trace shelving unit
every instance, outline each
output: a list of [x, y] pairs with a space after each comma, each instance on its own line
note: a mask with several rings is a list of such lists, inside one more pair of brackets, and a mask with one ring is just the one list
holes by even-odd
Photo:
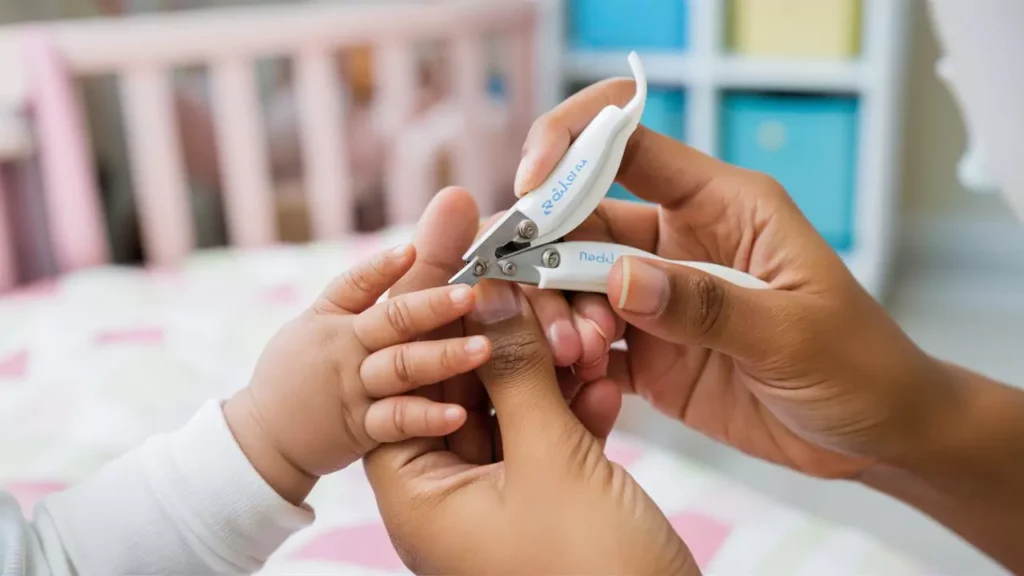
[[[883, 295], [894, 250], [901, 123], [900, 115], [910, 6], [906, 0], [861, 0], [861, 46], [859, 55], [851, 59], [795, 59], [751, 57], [731, 53], [726, 40], [728, 0], [677, 0], [686, 4], [685, 33], [686, 47], [679, 51], [639, 51], [651, 85], [681, 89], [685, 95], [685, 141], [705, 153], [718, 155], [722, 148], [722, 110], [725, 93], [767, 92], [806, 95], [840, 95], [858, 98], [852, 244], [839, 252], [860, 282], [876, 297]], [[541, 0], [545, 6], [541, 60], [559, 87], [558, 93], [544, 92], [541, 104], [546, 110], [566, 95], [568, 86], [591, 83], [611, 76], [629, 75], [625, 50], [605, 51], [570, 48], [565, 39], [567, 0]]]

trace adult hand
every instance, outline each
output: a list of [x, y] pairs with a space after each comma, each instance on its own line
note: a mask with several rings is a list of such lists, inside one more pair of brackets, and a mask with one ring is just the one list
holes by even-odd
[[[488, 281], [477, 286], [477, 306], [466, 323], [467, 333], [487, 335], [493, 346], [492, 361], [477, 372], [493, 403], [502, 432], [503, 461], [482, 465], [468, 463], [434, 440], [418, 440], [382, 446], [367, 456], [364, 463], [390, 536], [405, 564], [416, 573], [461, 574], [503, 573], [518, 574], [698, 574], [691, 555], [660, 510], [626, 472], [603, 455], [603, 439], [611, 429], [611, 420], [590, 432], [569, 409], [560, 390], [549, 349], [533, 311], [521, 291], [511, 283]], [[577, 412], [589, 413], [592, 407], [619, 403], [621, 397], [614, 383], [606, 380], [587, 386], [575, 401]]]
[[[417, 258], [412, 268], [390, 291], [391, 296], [444, 285], [464, 264], [461, 259], [480, 231], [478, 207], [468, 191], [458, 188], [448, 188], [440, 192], [431, 202], [420, 221], [414, 237]], [[467, 462], [481, 464], [492, 462], [501, 450], [497, 423], [491, 413], [491, 405], [486, 392], [476, 375], [471, 373], [452, 378], [439, 385], [419, 389], [419, 393], [433, 400], [459, 404], [466, 408], [468, 416], [463, 427], [445, 440], [446, 447]], [[559, 369], [558, 374], [563, 397], [570, 402], [587, 428], [594, 431], [610, 429], [618, 413], [622, 398], [602, 397], [603, 404], [575, 401], [582, 393], [584, 380], [570, 369]], [[568, 315], [569, 307], [560, 293], [535, 291], [533, 295], [539, 305], [549, 310], [558, 307]], [[615, 333], [615, 317], [604, 307], [598, 321], [583, 320], [586, 329]], [[437, 340], [463, 336], [464, 329], [460, 321], [429, 334], [428, 339]], [[597, 353], [606, 358], [600, 369], [600, 376], [604, 376], [610, 339]], [[584, 318], [589, 311], [587, 304], [576, 301]], [[562, 345], [562, 354], [566, 353], [564, 339], [554, 339]], [[568, 366], [576, 361], [570, 358], [561, 366]], [[600, 379], [594, 375], [584, 381], [588, 382]], [[581, 353], [577, 345], [576, 354]]]
[[[540, 323], [551, 349], [556, 366], [570, 369], [566, 376], [560, 378], [564, 387], [568, 378], [574, 384], [564, 388], [570, 400], [583, 384], [607, 377], [609, 357], [612, 343], [623, 338], [626, 323], [610, 309], [604, 295], [589, 293], [573, 293], [541, 289], [523, 284], [522, 289]], [[487, 231], [504, 213], [499, 213], [484, 222], [479, 230], [481, 234]]]
[[[632, 326], [626, 331], [627, 353], [613, 352], [609, 374], [627, 390], [640, 393], [659, 409], [710, 436], [761, 458], [821, 477], [853, 477], [875, 461], [897, 462], [919, 451], [956, 410], [957, 396], [947, 370], [919, 350], [854, 279], [836, 253], [824, 242], [778, 183], [766, 176], [730, 166], [641, 126], [630, 140], [617, 180], [651, 205], [606, 201], [572, 238], [615, 242], [637, 247], [669, 259], [713, 262], [742, 270], [769, 282], [771, 291], [745, 290], [693, 269], [634, 258], [621, 258], [608, 278], [608, 304]], [[536, 122], [527, 140], [516, 191], [531, 190], [549, 174], [572, 140], [605, 105], [624, 105], [635, 93], [632, 80], [610, 80], [585, 89]]]

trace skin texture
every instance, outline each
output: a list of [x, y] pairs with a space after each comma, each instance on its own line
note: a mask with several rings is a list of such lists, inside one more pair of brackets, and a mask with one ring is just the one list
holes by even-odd
[[[539, 289], [524, 284], [521, 288], [528, 298], [551, 348], [555, 366], [568, 369], [578, 382], [590, 382], [604, 378], [607, 374], [611, 343], [622, 339], [626, 323], [610, 309], [604, 295], [587, 293], [572, 293]], [[505, 213], [498, 213], [481, 223], [477, 236], [488, 230]]]
[[[477, 308], [472, 318], [446, 326], [428, 336], [434, 338], [481, 333], [493, 342], [493, 361], [475, 374], [457, 377], [420, 391], [429, 397], [458, 400], [469, 408], [467, 425], [446, 439], [421, 439], [380, 446], [363, 460], [387, 528], [402, 558], [412, 570], [422, 573], [576, 573], [697, 574], [686, 548], [660, 512], [626, 472], [605, 458], [601, 449], [621, 406], [619, 387], [607, 379], [595, 380], [572, 395], [566, 391], [579, 382], [556, 370], [543, 330], [524, 294], [508, 283], [482, 283], [477, 289]], [[475, 202], [466, 190], [445, 189], [432, 201], [416, 233], [417, 262], [391, 294], [395, 296], [443, 284], [461, 267], [461, 256], [477, 235], [479, 219]], [[498, 417], [489, 415], [492, 403]]]
[[[926, 392], [944, 384], [934, 362], [920, 351], [859, 286], [833, 250], [822, 240], [779, 184], [765, 176], [725, 164], [640, 126], [629, 144], [618, 179], [637, 195], [659, 206], [606, 201], [574, 237], [631, 245], [669, 259], [711, 261], [745, 271], [770, 283], [771, 291], [744, 290], [695, 270], [631, 258], [619, 262], [608, 279], [608, 306], [631, 325], [624, 335], [630, 352], [611, 354], [610, 375], [628, 392], [640, 393], [660, 410], [709, 435], [753, 455], [821, 477], [852, 477], [890, 451], [905, 450], [893, 438], [911, 439], [931, 432], [933, 406], [920, 400], [936, 396]], [[614, 79], [581, 92], [536, 123], [526, 144], [524, 190], [546, 175], [573, 138], [603, 106], [626, 103], [633, 95], [633, 82]]]
[[[460, 188], [448, 188], [440, 192], [431, 202], [420, 221], [414, 237], [417, 257], [409, 272], [389, 291], [392, 297], [446, 285], [448, 281], [464, 264], [461, 257], [481, 231], [479, 210], [470, 193]], [[467, 410], [467, 422], [457, 431], [444, 439], [443, 445], [468, 463], [486, 464], [501, 456], [502, 447], [497, 423], [491, 414], [491, 402], [479, 378], [473, 372], [454, 376], [437, 385], [424, 387], [418, 393], [433, 400], [458, 404]], [[556, 371], [563, 397], [569, 402], [586, 428], [598, 434], [611, 428], [621, 404], [621, 398], [608, 398], [601, 403], [579, 402], [586, 390], [582, 380], [569, 369], [563, 368]], [[453, 322], [428, 334], [427, 339], [443, 339], [463, 337], [467, 334], [461, 322]], [[560, 293], [546, 293], [544, 298], [565, 300]], [[587, 381], [594, 382], [601, 380], [596, 378]], [[614, 330], [614, 320], [611, 327], [607, 330]], [[611, 312], [600, 310], [609, 316]]]
[[[726, 265], [768, 281], [771, 291], [745, 290], [692, 269], [635, 258], [621, 258], [608, 278], [608, 306], [631, 325], [624, 333], [629, 352], [612, 352], [608, 374], [627, 391], [641, 394], [660, 410], [699, 431], [754, 456], [821, 478], [855, 478], [921, 508], [1014, 570], [1024, 570], [1024, 554], [1012, 535], [1024, 529], [1024, 411], [1024, 393], [924, 355], [860, 286], [779, 185], [769, 177], [723, 163], [640, 126], [630, 141], [617, 180], [652, 206], [605, 201], [575, 237], [631, 245], [669, 259], [699, 260]], [[605, 105], [626, 103], [634, 93], [632, 80], [610, 80], [584, 90], [536, 122], [526, 143], [517, 191], [528, 190], [546, 177], [573, 139]]]
[[[444, 574], [699, 574], [691, 555], [663, 514], [624, 469], [605, 458], [602, 446], [611, 424], [593, 434], [579, 421], [563, 398], [547, 342], [525, 296], [513, 284], [487, 281], [477, 287], [478, 308], [465, 322], [466, 333], [486, 335], [495, 345], [491, 361], [477, 372], [494, 406], [501, 429], [502, 460], [484, 464], [469, 464], [436, 440], [424, 439], [382, 446], [367, 456], [364, 463], [390, 536], [404, 562], [413, 572]], [[588, 387], [575, 401], [576, 410], [589, 411], [588, 405], [617, 405], [620, 397], [615, 385], [606, 380]]]
[[383, 442], [394, 442], [421, 436], [443, 436], [457, 430], [466, 420], [466, 410], [457, 404], [436, 402], [406, 393], [479, 367], [490, 358], [490, 342], [484, 337], [467, 337], [418, 342], [413, 340], [438, 327], [457, 320], [472, 309], [475, 294], [465, 287], [442, 287], [411, 293], [377, 304], [377, 299], [411, 268], [417, 257], [413, 246], [400, 246], [350, 270], [331, 284], [309, 309], [281, 329], [264, 350], [249, 386], [237, 393], [224, 407], [227, 422], [243, 451], [263, 477], [284, 497], [295, 504], [302, 503], [320, 476], [342, 469]]
[[[466, 424], [451, 435], [381, 444], [364, 461], [384, 519], [402, 559], [415, 571], [433, 573], [697, 573], [691, 557], [665, 519], [625, 471], [606, 460], [600, 449], [618, 414], [622, 391], [638, 393], [681, 422], [750, 454], [818, 477], [856, 479], [912, 504], [949, 526], [1012, 570], [1024, 571], [1024, 558], [1016, 538], [1024, 527], [1024, 393], [933, 359], [920, 351], [858, 284], [777, 183], [765, 176], [729, 166], [641, 127], [631, 140], [618, 179], [652, 206], [606, 201], [574, 237], [628, 244], [670, 259], [703, 260], [731, 266], [769, 282], [770, 291], [744, 290], [694, 270], [635, 258], [621, 259], [609, 277], [607, 300], [521, 292], [507, 284], [482, 283], [476, 290], [474, 312], [463, 322], [437, 323], [424, 337], [435, 341], [484, 334], [493, 345], [492, 360], [473, 374], [462, 374], [416, 391], [427, 399], [464, 407]], [[436, 197], [417, 229], [417, 260], [390, 292], [395, 299], [441, 285], [462, 266], [461, 256], [480, 229], [476, 207], [466, 190], [447, 189]], [[536, 123], [526, 147], [519, 189], [526, 190], [545, 176], [578, 132], [606, 103], [623, 104], [632, 96], [632, 82], [610, 80], [579, 94]], [[575, 351], [548, 332], [553, 322], [579, 312], [584, 303], [597, 321], [606, 311], [620, 317], [600, 330], [615, 340], [625, 319], [628, 352], [606, 354], [607, 378], [557, 370]], [[289, 469], [293, 452], [279, 447], [283, 432], [255, 444], [254, 454], [268, 454], [269, 470]], [[547, 321], [533, 310], [546, 306]], [[302, 437], [302, 427], [286, 431]], [[545, 340], [561, 345], [553, 352]]]

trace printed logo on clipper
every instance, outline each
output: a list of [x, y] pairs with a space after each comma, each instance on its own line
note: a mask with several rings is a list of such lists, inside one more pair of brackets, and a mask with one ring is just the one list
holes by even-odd
[[566, 177], [558, 181], [556, 186], [552, 190], [552, 196], [542, 204], [544, 211], [544, 215], [551, 215], [555, 206], [566, 194], [573, 186], [578, 179], [583, 169], [589, 165], [588, 161], [584, 159], [579, 162]]
[[616, 254], [612, 252], [604, 252], [596, 254], [583, 251], [580, 251], [580, 261], [591, 263], [614, 264], [617, 258]]

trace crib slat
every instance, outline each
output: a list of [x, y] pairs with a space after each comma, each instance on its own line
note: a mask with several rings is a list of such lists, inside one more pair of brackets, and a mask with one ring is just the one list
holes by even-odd
[[344, 129], [345, 115], [345, 98], [330, 54], [322, 50], [310, 50], [299, 55], [296, 62], [296, 92], [299, 108], [305, 181], [309, 215], [314, 238], [319, 240], [336, 238], [354, 229], [354, 196], [352, 175]]
[[193, 247], [194, 231], [184, 174], [180, 142], [174, 117], [173, 94], [169, 78], [163, 70], [155, 67], [145, 67], [128, 71], [119, 79], [133, 183], [137, 200], [145, 250], [149, 261], [158, 266], [170, 265], [181, 261]]
[[459, 30], [452, 41], [452, 69], [454, 73], [454, 91], [459, 109], [463, 117], [462, 130], [455, 144], [454, 167], [458, 184], [467, 188], [477, 199], [486, 214], [496, 206], [495, 191], [491, 189], [488, 143], [484, 131], [484, 119], [486, 100], [486, 65], [482, 37], [465, 30]]
[[100, 197], [96, 185], [91, 146], [74, 80], [63, 56], [55, 50], [48, 34], [38, 30], [22, 36], [23, 61], [31, 87], [28, 103], [32, 108], [42, 184], [42, 198], [28, 199], [30, 207], [45, 208], [46, 222], [58, 271], [65, 272], [106, 262], [109, 256]]
[[215, 128], [221, 164], [222, 184], [230, 243], [243, 247], [254, 247], [272, 243], [276, 238], [276, 226], [265, 132], [252, 62], [238, 57], [215, 62], [211, 69], [211, 86]]
[[[429, 197], [417, 190], [436, 188], [436, 180], [412, 182], [421, 160], [415, 170], [406, 158], [410, 146], [398, 140], [409, 137], [405, 131], [414, 130], [409, 124], [415, 114], [419, 87], [416, 54], [411, 43], [407, 41], [394, 40], [376, 47], [374, 59], [376, 90], [375, 99], [382, 131], [389, 143], [389, 166], [383, 174], [384, 190], [386, 201], [388, 222], [394, 224], [408, 224], [416, 221]], [[417, 176], [434, 178], [436, 170], [431, 168]], [[438, 159], [432, 155], [427, 161], [436, 166]]]
[[409, 224], [417, 221], [436, 192], [439, 178], [439, 155], [450, 146], [462, 128], [461, 116], [456, 105], [450, 102], [444, 102], [426, 111], [403, 129], [394, 141], [386, 169], [388, 192], [389, 222], [395, 224]]
[[393, 41], [378, 46], [374, 55], [375, 80], [377, 89], [376, 98], [382, 129], [388, 137], [395, 135], [415, 113], [418, 91], [418, 73], [415, 48], [409, 42]]
[[507, 52], [509, 59], [507, 95], [510, 109], [510, 117], [514, 133], [511, 137], [517, 139], [524, 138], [534, 118], [534, 84], [536, 33], [534, 19], [530, 19], [508, 37]]
[[0, 173], [0, 293], [14, 285], [16, 272], [14, 257], [14, 240], [9, 224], [7, 209], [9, 198], [5, 185], [5, 180]]

